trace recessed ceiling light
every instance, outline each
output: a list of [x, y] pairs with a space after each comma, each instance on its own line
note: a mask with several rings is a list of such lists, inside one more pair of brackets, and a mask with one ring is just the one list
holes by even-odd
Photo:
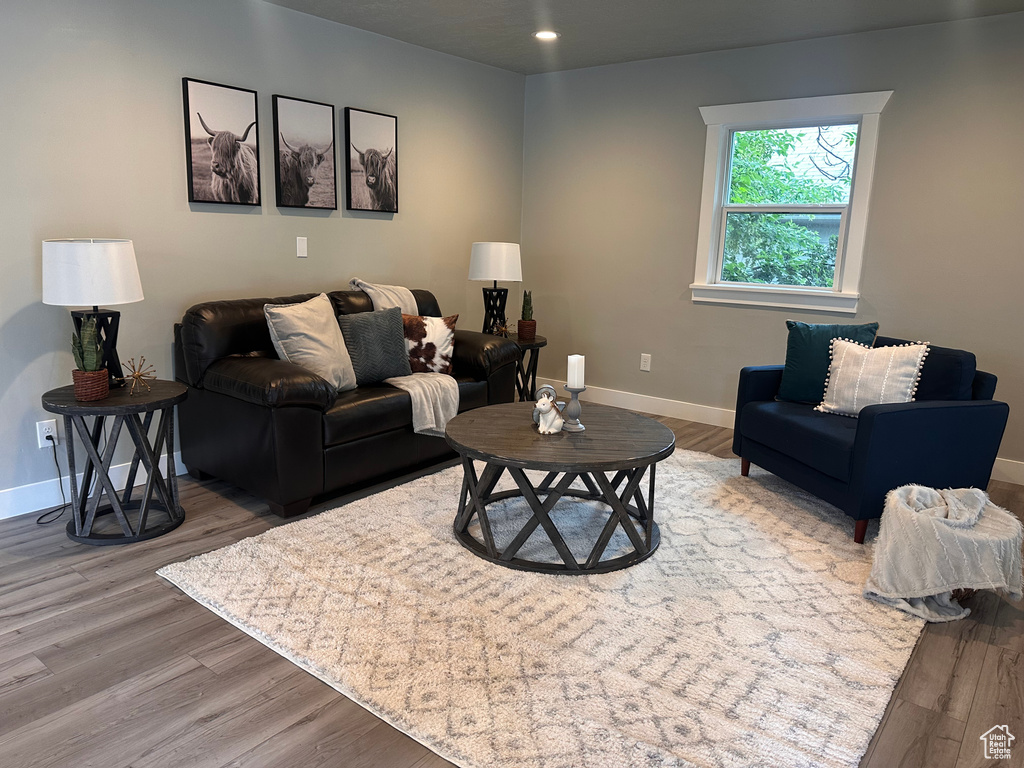
[[541, 30], [533, 33], [533, 36], [539, 40], [549, 41], [558, 39], [561, 35], [557, 32], [548, 30]]

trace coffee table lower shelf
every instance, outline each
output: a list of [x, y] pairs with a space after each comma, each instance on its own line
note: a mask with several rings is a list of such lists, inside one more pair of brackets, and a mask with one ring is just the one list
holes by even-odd
[[[654, 519], [655, 464], [615, 471], [610, 480], [606, 472], [581, 469], [563, 472], [548, 472], [540, 483], [534, 486], [524, 469], [489, 462], [478, 476], [473, 460], [463, 455], [464, 474], [459, 507], [453, 527], [456, 538], [465, 547], [485, 560], [510, 568], [533, 572], [571, 574], [593, 574], [610, 572], [631, 566], [651, 556], [660, 545], [660, 531]], [[608, 519], [598, 533], [590, 553], [584, 562], [577, 561], [551, 518], [551, 512], [559, 500], [566, 497], [603, 502], [608, 509]], [[533, 514], [504, 550], [497, 550], [486, 508], [492, 503], [516, 497], [524, 497]], [[562, 562], [535, 561], [517, 557], [518, 552], [538, 527], [542, 528]], [[633, 550], [605, 561], [601, 559], [615, 531], [621, 527], [628, 537]], [[494, 492], [496, 485], [506, 470], [517, 485], [516, 489]], [[470, 534], [469, 529], [474, 517], [478, 519], [482, 541]], [[647, 498], [640, 489], [645, 473], [648, 478]], [[586, 486], [586, 490], [570, 487], [578, 478]]]

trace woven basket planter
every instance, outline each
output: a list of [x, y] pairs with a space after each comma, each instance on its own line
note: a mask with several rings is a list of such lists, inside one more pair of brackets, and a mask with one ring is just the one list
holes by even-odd
[[535, 320], [519, 320], [517, 327], [517, 335], [520, 340], [529, 342], [535, 340], [537, 321]]
[[76, 369], [72, 371], [75, 400], [80, 401], [90, 401], [101, 400], [109, 396], [109, 374], [105, 368], [98, 371], [83, 371]]

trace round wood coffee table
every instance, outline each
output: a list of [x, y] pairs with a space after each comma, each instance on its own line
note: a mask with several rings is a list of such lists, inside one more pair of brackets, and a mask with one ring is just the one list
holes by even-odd
[[[538, 572], [574, 574], [607, 572], [631, 566], [651, 556], [660, 544], [660, 531], [654, 519], [655, 465], [673, 453], [676, 442], [672, 430], [655, 420], [626, 410], [584, 403], [581, 419], [587, 431], [541, 435], [532, 420], [533, 403], [509, 403], [466, 411], [448, 422], [446, 440], [462, 457], [464, 476], [453, 532], [461, 544], [484, 559], [511, 568]], [[557, 503], [565, 496], [600, 502], [608, 509], [607, 520], [592, 531], [593, 546], [583, 563], [577, 560], [550, 516]], [[502, 550], [497, 547], [486, 507], [494, 502], [523, 496], [533, 514]], [[516, 555], [538, 527], [542, 528], [561, 562], [546, 562], [520, 558]], [[633, 548], [621, 555], [602, 560], [613, 534], [621, 527]], [[495, 493], [496, 485], [506, 470], [518, 488]], [[547, 473], [536, 487], [523, 470], [539, 470]], [[468, 530], [475, 516], [482, 538], [475, 538]], [[478, 476], [473, 460], [485, 461], [486, 467]], [[649, 477], [646, 500], [640, 486], [645, 474]], [[585, 489], [569, 487], [579, 478]]]

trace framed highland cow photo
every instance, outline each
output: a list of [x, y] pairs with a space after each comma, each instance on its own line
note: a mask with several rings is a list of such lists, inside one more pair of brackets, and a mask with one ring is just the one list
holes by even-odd
[[397, 117], [353, 108], [345, 107], [346, 154], [347, 206], [348, 210], [388, 212], [398, 212]]
[[332, 105], [299, 99], [273, 95], [274, 142], [277, 206], [333, 210], [337, 208], [335, 152], [335, 110]]
[[260, 179], [257, 112], [257, 95], [255, 91], [183, 77], [183, 93], [188, 189], [189, 202], [215, 203], [260, 206]]

